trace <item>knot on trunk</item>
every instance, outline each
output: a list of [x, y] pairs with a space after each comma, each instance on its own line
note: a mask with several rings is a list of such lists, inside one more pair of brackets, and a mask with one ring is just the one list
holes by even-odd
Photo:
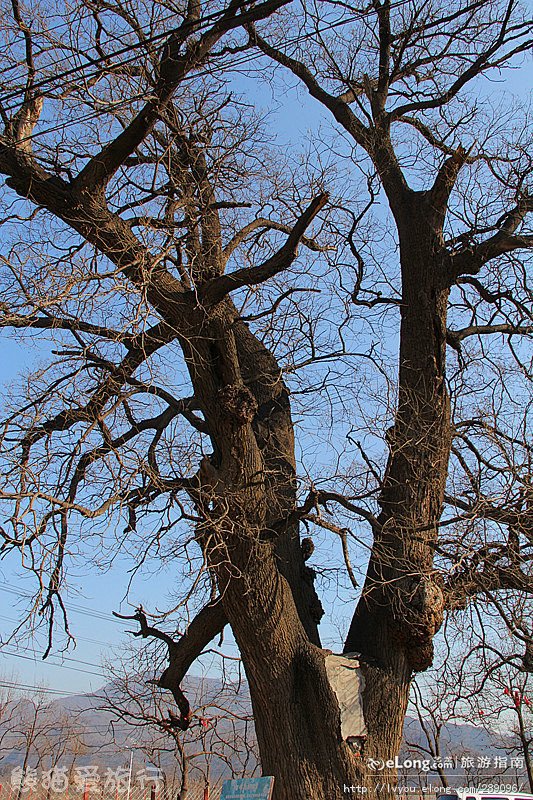
[[306, 537], [301, 540], [301, 551], [303, 560], [306, 561], [310, 558], [313, 553], [315, 548], [313, 540], [309, 537]]
[[432, 665], [433, 657], [433, 638], [440, 628], [443, 620], [445, 602], [444, 593], [437, 576], [417, 575], [403, 578], [399, 582], [397, 589], [395, 615], [395, 620], [398, 626], [398, 637], [404, 646], [407, 658], [413, 670], [422, 672]]
[[310, 587], [309, 612], [311, 617], [316, 624], [319, 624], [325, 613], [324, 609], [314, 587], [314, 582], [317, 574], [315, 570], [304, 564], [301, 573], [303, 581]]
[[533, 641], [530, 640], [526, 642], [525, 648], [525, 652], [522, 658], [522, 669], [524, 672], [533, 673]]
[[251, 422], [255, 415], [258, 407], [255, 399], [250, 390], [243, 386], [229, 384], [220, 389], [217, 394], [217, 398], [223, 411], [235, 420], [241, 425]]

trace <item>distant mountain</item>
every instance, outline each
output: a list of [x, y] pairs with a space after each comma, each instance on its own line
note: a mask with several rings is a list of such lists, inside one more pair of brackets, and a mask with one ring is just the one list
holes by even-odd
[[[180, 755], [173, 738], [149, 720], [168, 718], [169, 708], [174, 706], [170, 695], [147, 687], [147, 681], [139, 680], [138, 687], [128, 685], [131, 692], [138, 688], [142, 701], [132, 698], [126, 699], [115, 683], [111, 682], [97, 692], [58, 698], [38, 710], [35, 741], [30, 747], [29, 765], [45, 769], [51, 767], [51, 745], [65, 749], [57, 765], [76, 768], [98, 764], [100, 771], [128, 767], [133, 752], [132, 774], [149, 764], [155, 765], [162, 770], [171, 782], [180, 762]], [[249, 772], [257, 765], [249, 696], [244, 685], [236, 695], [234, 688], [225, 688], [220, 681], [189, 677], [182, 686], [193, 708], [193, 721], [188, 731], [180, 736], [193, 773], [209, 771], [212, 778], [242, 774], [245, 769]], [[23, 764], [31, 725], [31, 711], [34, 707], [32, 701], [22, 701], [0, 718], [0, 774], [7, 773]], [[123, 709], [122, 718], [109, 707], [115, 705]]]
[[[444, 726], [441, 733], [441, 749], [443, 755], [452, 755], [463, 749], [477, 755], [495, 746], [495, 734], [488, 733], [484, 728], [466, 724], [457, 724], [449, 723]], [[426, 738], [419, 719], [408, 716], [405, 721], [404, 732], [404, 740], [422, 744], [426, 744]], [[452, 748], [448, 753], [447, 748]]]
[[[448, 723], [441, 728], [439, 744], [440, 757], [444, 760], [444, 773], [451, 786], [460, 786], [485, 784], [514, 784], [529, 792], [525, 767], [513, 760], [521, 755], [516, 738], [501, 735], [495, 731], [487, 730], [482, 726]], [[427, 738], [422, 725], [418, 719], [407, 717], [404, 728], [404, 739], [400, 757], [401, 761], [417, 759], [434, 761], [427, 751], [428, 745]], [[427, 783], [435, 783], [439, 780], [437, 770], [431, 768], [427, 773]], [[404, 770], [405, 776], [409, 778], [416, 774], [416, 783], [421, 769], [412, 768]], [[429, 720], [425, 727], [432, 729]], [[452, 765], [446, 764], [446, 758]]]
[[[59, 764], [80, 767], [98, 763], [101, 770], [128, 767], [132, 752], [134, 773], [148, 763], [155, 764], [171, 779], [181, 758], [172, 737], [150, 722], [150, 718], [166, 718], [172, 705], [170, 694], [154, 689], [146, 675], [129, 684], [130, 699], [126, 701], [120, 684], [111, 682], [97, 692], [55, 699], [40, 710], [36, 726], [38, 731], [42, 728], [30, 750], [30, 767], [41, 761], [43, 768], [50, 764], [50, 756], [42, 756], [46, 749], [64, 747]], [[251, 704], [246, 683], [241, 683], [238, 693], [235, 687], [225, 687], [220, 681], [190, 677], [184, 683], [184, 690], [190, 701], [194, 714], [192, 727], [180, 737], [195, 772], [209, 770], [213, 778], [250, 773], [257, 763], [256, 747], [251, 719]], [[448, 724], [441, 730], [440, 747], [441, 757], [455, 759], [453, 767], [444, 770], [451, 785], [467, 785], [477, 774], [491, 779], [495, 769], [478, 768], [478, 758], [489, 759], [492, 767], [495, 758], [511, 752], [514, 741], [498, 739], [497, 735], [481, 727], [465, 724]], [[0, 721], [0, 773], [6, 773], [23, 763], [26, 745], [23, 729], [31, 719], [32, 702], [23, 700], [15, 715], [6, 713]], [[401, 764], [428, 759], [426, 738], [420, 720], [408, 716], [405, 724], [403, 745], [399, 758]], [[406, 781], [420, 784], [420, 773], [429, 784], [439, 782], [436, 770], [421, 771], [409, 766], [403, 771]], [[474, 765], [466, 770], [460, 759], [470, 756]], [[109, 707], [113, 705], [123, 709], [122, 718]], [[137, 692], [143, 699], [142, 703], [131, 697]], [[510, 774], [500, 769], [495, 774]], [[146, 718], [140, 713], [144, 704]]]

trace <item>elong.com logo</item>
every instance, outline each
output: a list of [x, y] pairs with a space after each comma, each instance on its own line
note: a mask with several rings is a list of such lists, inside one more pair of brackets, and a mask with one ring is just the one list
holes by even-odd
[[386, 760], [370, 758], [367, 759], [367, 766], [370, 770], [377, 771], [381, 771], [386, 768], [391, 769], [418, 769], [424, 772], [428, 772], [437, 768], [437, 767], [452, 768], [454, 767], [453, 759], [445, 759], [440, 761], [428, 759], [408, 759], [400, 760], [397, 755], [395, 758]]

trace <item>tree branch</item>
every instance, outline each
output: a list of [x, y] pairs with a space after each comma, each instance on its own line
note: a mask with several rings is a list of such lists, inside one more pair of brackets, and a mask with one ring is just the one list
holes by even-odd
[[476, 275], [483, 265], [495, 258], [519, 249], [528, 249], [533, 248], [533, 235], [513, 235], [500, 231], [484, 242], [463, 251], [452, 257], [451, 262], [452, 275], [456, 277], [466, 274]]
[[490, 66], [489, 59], [505, 44], [507, 29], [516, 0], [509, 0], [508, 6], [497, 37], [493, 44], [474, 61], [453, 83], [445, 92], [431, 100], [407, 103], [394, 109], [390, 114], [391, 122], [411, 112], [439, 108], [448, 103], [452, 98], [456, 96], [465, 85]]
[[90, 193], [78, 198], [73, 192], [71, 184], [47, 172], [26, 154], [22, 154], [8, 137], [0, 135], [0, 172], [9, 176], [5, 183], [20, 196], [43, 207], [78, 233], [107, 257], [134, 284], [142, 287], [149, 302], [165, 317], [178, 323], [182, 318], [184, 287], [161, 263], [165, 255], [154, 256], [139, 240], [134, 234], [129, 223], [110, 211], [102, 200]]
[[123, 615], [113, 612], [114, 616], [120, 619], [132, 619], [139, 623], [140, 630], [132, 633], [136, 636], [156, 638], [166, 643], [168, 650], [169, 665], [155, 683], [162, 688], [171, 691], [180, 712], [180, 719], [171, 717], [175, 722], [176, 726], [186, 731], [190, 724], [190, 705], [182, 691], [180, 685], [188, 670], [212, 639], [222, 631], [227, 622], [220, 597], [214, 603], [206, 606], [197, 614], [188, 627], [186, 633], [177, 640], [156, 628], [149, 626], [142, 605], [137, 609], [135, 614], [131, 616]]
[[176, 334], [173, 328], [162, 322], [155, 325], [147, 332], [146, 337], [139, 338], [143, 345], [131, 350], [117, 367], [113, 365], [110, 375], [101, 383], [97, 386], [90, 400], [86, 405], [76, 408], [65, 409], [55, 416], [38, 426], [29, 430], [22, 441], [22, 463], [25, 464], [28, 458], [30, 449], [36, 442], [56, 431], [64, 431], [79, 422], [93, 420], [109, 400], [123, 384], [147, 358], [163, 345], [174, 338]]
[[340, 537], [345, 565], [347, 570], [350, 581], [355, 591], [359, 592], [359, 586], [354, 574], [350, 559], [347, 538], [351, 532], [347, 529], [339, 526], [314, 514], [309, 514], [304, 518], [317, 526], [335, 533]]
[[0, 327], [25, 328], [48, 330], [61, 330], [76, 331], [91, 334], [123, 344], [127, 347], [135, 347], [135, 337], [106, 327], [74, 319], [54, 317], [50, 316], [40, 317], [36, 315], [26, 316], [11, 311], [5, 303], [0, 302], [0, 315]]
[[[290, 234], [291, 230], [291, 226], [263, 218], [257, 218], [242, 228], [228, 243], [222, 253], [225, 263], [238, 246], [245, 241], [249, 234], [258, 229], [271, 229], [281, 231]], [[300, 242], [314, 252], [324, 252], [331, 248], [325, 246], [321, 246], [316, 243], [314, 239], [302, 236]]]
[[446, 159], [439, 170], [432, 186], [427, 195], [427, 201], [432, 213], [438, 217], [439, 225], [443, 224], [449, 198], [454, 186], [461, 168], [466, 163], [474, 145], [467, 152], [460, 144], [452, 155]]
[[262, 283], [288, 267], [296, 257], [298, 245], [302, 239], [305, 231], [315, 217], [326, 204], [329, 198], [329, 193], [323, 193], [314, 199], [293, 227], [284, 245], [270, 258], [262, 264], [257, 266], [238, 270], [232, 273], [209, 280], [200, 287], [199, 294], [204, 303], [213, 305], [220, 301], [231, 292], [244, 286], [252, 286]]
[[457, 330], [451, 330], [447, 331], [447, 336], [450, 336], [452, 345], [460, 342], [464, 339], [470, 336], [487, 334], [502, 333], [512, 335], [529, 335], [533, 333], [533, 325], [523, 326], [507, 324], [498, 324], [496, 325], [473, 325]]
[[[401, 169], [390, 140], [390, 117], [375, 103], [374, 113], [376, 125], [372, 127], [366, 127], [353, 112], [342, 95], [336, 97], [330, 94], [320, 85], [315, 77], [303, 63], [292, 58], [262, 39], [252, 26], [247, 26], [251, 43], [256, 45], [260, 50], [278, 63], [287, 68], [304, 83], [310, 94], [330, 111], [336, 120], [370, 156], [386, 189], [389, 200], [396, 210], [400, 211], [403, 202], [408, 192], [407, 182]], [[373, 95], [370, 79], [366, 77], [365, 94]]]
[[345, 496], [335, 492], [312, 489], [309, 493], [302, 506], [296, 509], [293, 514], [296, 519], [309, 518], [309, 512], [314, 508], [321, 504], [330, 514], [327, 504], [331, 502], [337, 503], [347, 510], [361, 517], [367, 521], [375, 532], [381, 532], [382, 526], [378, 520], [368, 509], [354, 504]]
[[533, 196], [527, 195], [520, 199], [512, 209], [501, 216], [497, 223], [498, 231], [492, 236], [483, 242], [469, 246], [452, 257], [451, 262], [452, 273], [457, 277], [464, 274], [477, 274], [483, 265], [494, 258], [517, 249], [527, 249], [533, 247], [533, 235], [529, 234], [523, 235], [516, 234], [517, 230], [523, 222], [528, 213], [533, 213]]
[[[416, 117], [406, 116], [402, 116], [395, 121], [398, 122], [407, 124], [414, 128], [425, 138], [427, 142], [447, 156], [453, 156], [456, 152], [456, 150], [445, 142], [437, 138], [437, 136], [433, 133], [429, 127]], [[470, 155], [465, 158], [465, 163], [474, 163], [479, 157]]]
[[221, 18], [195, 42], [186, 47], [182, 55], [180, 51], [181, 47], [190, 34], [196, 30], [197, 25], [187, 18], [181, 26], [170, 35], [163, 49], [159, 67], [159, 78], [155, 87], [154, 95], [132, 121], [115, 139], [99, 151], [80, 172], [75, 182], [76, 192], [80, 194], [94, 193], [102, 194], [109, 180], [152, 130], [160, 114], [169, 102], [180, 83], [191, 71], [202, 63], [218, 40], [228, 31], [266, 17], [291, 0], [270, 0], [243, 11], [244, 0], [231, 0]]

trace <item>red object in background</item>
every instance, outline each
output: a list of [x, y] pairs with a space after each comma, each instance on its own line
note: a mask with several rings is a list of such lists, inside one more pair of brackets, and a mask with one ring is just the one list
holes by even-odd
[[209, 800], [209, 787], [207, 784], [204, 788], [204, 800]]

